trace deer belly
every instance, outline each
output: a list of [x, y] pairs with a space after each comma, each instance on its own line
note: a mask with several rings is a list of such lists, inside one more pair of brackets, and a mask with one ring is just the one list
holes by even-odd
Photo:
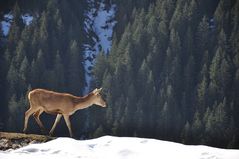
[[47, 110], [45, 108], [45, 111], [46, 113], [54, 115], [60, 114], [64, 113], [59, 109]]

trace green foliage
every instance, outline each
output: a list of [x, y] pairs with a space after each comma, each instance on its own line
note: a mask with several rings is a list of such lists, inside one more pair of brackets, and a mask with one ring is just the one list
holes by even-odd
[[[22, 131], [23, 120], [21, 119], [24, 119], [24, 114], [25, 110], [27, 107], [27, 103], [25, 97], [22, 96], [17, 100], [15, 93], [10, 99], [8, 105], [9, 110], [9, 114], [14, 114], [10, 116], [9, 116], [8, 120], [7, 129], [11, 131], [18, 131], [18, 132]], [[21, 105], [21, 107], [18, 106]], [[19, 120], [20, 119], [22, 120]]]
[[[80, 54], [80, 51], [79, 46], [75, 40], [73, 40], [72, 42], [71, 40], [69, 51], [69, 58], [67, 74], [68, 74], [67, 79], [67, 85], [68, 91], [73, 93], [76, 94], [80, 94], [83, 92], [78, 90], [80, 89], [78, 88], [83, 88], [85, 84], [84, 83], [84, 69], [82, 64], [83, 63], [79, 62], [83, 60], [82, 54]], [[81, 81], [83, 82], [80, 82]]]
[[104, 75], [105, 75], [105, 72], [109, 71], [108, 68], [109, 70], [109, 66], [105, 63], [107, 63], [106, 58], [106, 56], [104, 52], [100, 52], [98, 55], [96, 62], [96, 65], [99, 67], [94, 67], [93, 73], [96, 78], [97, 78], [96, 81], [100, 82], [95, 84], [100, 87], [103, 82], [104, 81], [100, 81], [102, 80]]

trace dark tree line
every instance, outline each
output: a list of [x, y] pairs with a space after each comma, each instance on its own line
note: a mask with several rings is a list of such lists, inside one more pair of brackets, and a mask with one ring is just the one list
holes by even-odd
[[[188, 144], [204, 144], [222, 147], [238, 148], [239, 144], [239, 135], [238, 101], [239, 97], [238, 76], [239, 67], [238, 34], [238, 14], [239, 2], [222, 0], [216, 1], [158, 0], [149, 4], [147, 9], [144, 5], [139, 5], [133, 10], [124, 7], [125, 12], [130, 15], [125, 19], [122, 15], [118, 25], [126, 26], [123, 33], [116, 36], [113, 40], [113, 45], [109, 55], [100, 54], [97, 58], [97, 60], [94, 70], [95, 84], [98, 86], [103, 86], [105, 95], [109, 106], [106, 111], [92, 111], [90, 115], [97, 124], [92, 123], [92, 125], [97, 131], [91, 135], [96, 136], [104, 134], [110, 134], [122, 136], [132, 136], [149, 137], [182, 142]], [[100, 118], [95, 115], [101, 113]], [[131, 1], [124, 2], [131, 4]]]

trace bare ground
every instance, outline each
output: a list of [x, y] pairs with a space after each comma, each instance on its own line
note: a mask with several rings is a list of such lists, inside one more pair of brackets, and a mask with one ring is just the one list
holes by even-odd
[[3, 151], [11, 149], [16, 149], [21, 147], [26, 146], [29, 144], [36, 143], [41, 143], [49, 141], [56, 138], [48, 136], [43, 135], [29, 134], [18, 133], [4, 132], [0, 132], [0, 150], [4, 150]]

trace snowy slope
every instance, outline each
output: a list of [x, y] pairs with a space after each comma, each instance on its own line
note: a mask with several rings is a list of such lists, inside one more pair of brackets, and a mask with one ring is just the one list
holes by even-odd
[[88, 5], [89, 7], [85, 13], [85, 16], [84, 29], [87, 34], [87, 36], [90, 40], [89, 39], [89, 43], [84, 44], [85, 66], [86, 75], [85, 76], [87, 85], [84, 92], [88, 94], [91, 78], [91, 69], [94, 64], [94, 60], [97, 54], [102, 50], [107, 54], [110, 50], [112, 43], [113, 27], [115, 26], [116, 22], [114, 19], [116, 10], [116, 5], [113, 4], [108, 7], [103, 3], [103, 0], [99, 1], [93, 0], [87, 0]]
[[239, 150], [231, 150], [221, 149], [205, 146], [189, 146], [181, 144], [170, 142], [152, 139], [138, 138], [105, 136], [100, 138], [90, 140], [86, 140], [82, 141], [69, 138], [59, 138], [49, 142], [41, 144], [32, 144], [17, 150], [11, 150], [7, 152], [0, 152], [0, 158], [3, 159], [45, 159], [54, 159], [52, 158], [63, 159], [67, 158], [76, 159], [139, 159], [204, 159], [239, 159]]

